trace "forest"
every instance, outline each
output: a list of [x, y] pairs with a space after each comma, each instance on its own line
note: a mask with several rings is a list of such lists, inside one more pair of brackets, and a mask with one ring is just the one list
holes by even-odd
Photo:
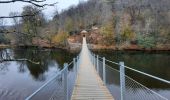
[[111, 49], [147, 49], [166, 50], [170, 50], [170, 1], [168, 0], [88, 0], [87, 2], [83, 1], [77, 5], [71, 6], [67, 9], [63, 10], [60, 13], [57, 8], [51, 21], [47, 19], [43, 12], [41, 8], [34, 5], [28, 5], [24, 7], [22, 13], [16, 12], [10, 12], [9, 16], [13, 24], [10, 26], [5, 25], [4, 18], [0, 16], [0, 42], [1, 46], [5, 45], [14, 46], [33, 46], [50, 47], [54, 47], [61, 48], [69, 46], [69, 38], [73, 38], [75, 43], [81, 42], [79, 38], [81, 37], [81, 31], [86, 30], [88, 35], [87, 38], [88, 42], [94, 45], [98, 45], [108, 47], [110, 46], [114, 48]]

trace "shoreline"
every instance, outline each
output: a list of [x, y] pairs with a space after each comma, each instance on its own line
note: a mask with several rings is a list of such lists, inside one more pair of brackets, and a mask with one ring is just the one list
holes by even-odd
[[90, 45], [90, 49], [94, 51], [111, 51], [109, 50], [116, 51], [148, 51], [146, 52], [155, 51], [170, 51], [170, 47], [161, 47], [147, 48], [140, 47], [136, 45], [126, 46], [122, 47], [122, 46], [117, 47], [112, 45], [113, 46], [108, 46], [94, 45]]
[[[153, 48], [149, 49], [143, 48], [132, 48], [134, 49], [130, 48], [120, 48], [122, 49], [118, 48], [113, 47], [115, 48], [112, 47], [108, 48], [98, 47], [96, 48], [92, 46], [91, 45], [90, 50], [97, 52], [95, 51], [137, 51], [152, 52], [160, 52], [158, 51], [163, 52], [163, 51], [167, 52], [170, 52], [170, 48], [165, 48], [167, 49], [161, 48]], [[81, 47], [77, 47], [75, 48], [70, 46], [66, 47], [62, 47], [50, 46], [52, 47], [48, 46], [49, 47], [45, 46], [40, 46], [42, 47], [34, 45], [28, 46], [20, 46], [12, 45], [14, 46], [10, 45], [0, 45], [0, 49], [9, 48], [26, 48], [24, 49], [29, 48], [37, 48], [42, 49], [40, 48], [47, 49], [57, 49], [66, 50], [70, 52], [79, 52], [81, 51]]]
[[127, 49], [129, 48], [125, 49], [127, 48], [123, 49], [113, 49], [107, 48], [104, 48], [100, 49], [90, 49], [93, 51], [112, 51], [110, 50], [115, 51], [149, 51], [147, 52], [152, 51], [170, 51], [170, 49], [158, 49], [160, 48], [156, 49], [139, 49], [141, 48], [137, 49]]
[[0, 44], [0, 48], [10, 48], [12, 46], [8, 45]]
[[48, 46], [35, 46], [37, 45], [24, 46], [10, 45], [0, 45], [0, 49], [13, 48], [19, 48], [24, 49], [31, 48], [44, 49], [51, 49], [56, 50], [54, 49], [63, 50], [73, 53], [77, 53], [80, 52], [81, 49], [72, 49], [68, 47], [60, 47], [50, 46], [52, 47]]

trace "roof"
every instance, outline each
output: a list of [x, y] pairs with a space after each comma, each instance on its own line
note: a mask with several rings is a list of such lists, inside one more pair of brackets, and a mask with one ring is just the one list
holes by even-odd
[[82, 33], [89, 33], [85, 30], [84, 30], [82, 31], [80, 32]]

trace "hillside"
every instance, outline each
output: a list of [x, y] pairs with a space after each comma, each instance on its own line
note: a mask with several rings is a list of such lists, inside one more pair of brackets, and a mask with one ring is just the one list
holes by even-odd
[[[81, 43], [82, 34], [80, 35], [82, 30], [86, 30], [88, 33], [87, 37], [87, 41], [92, 44], [94, 48], [99, 49], [109, 48], [112, 49], [126, 49], [155, 50], [170, 50], [170, 6], [169, 8], [170, 0], [159, 1], [161, 0], [120, 0], [102, 0], [90, 0], [86, 2], [80, 2], [78, 5], [69, 7], [69, 8], [60, 12], [56, 9], [53, 19], [49, 21], [46, 20], [44, 15], [42, 11], [38, 10], [40, 9], [32, 6], [25, 6], [21, 15], [27, 14], [34, 13], [38, 11], [38, 14], [34, 17], [30, 16], [19, 19], [15, 18], [13, 19], [15, 23], [12, 29], [7, 30], [15, 34], [10, 35], [4, 34], [6, 35], [1, 36], [0, 41], [1, 44], [10, 44], [14, 45], [50, 47], [65, 48], [69, 48], [68, 44], [73, 43]], [[14, 15], [17, 13], [13, 13]], [[1, 26], [1, 30], [3, 29]]]

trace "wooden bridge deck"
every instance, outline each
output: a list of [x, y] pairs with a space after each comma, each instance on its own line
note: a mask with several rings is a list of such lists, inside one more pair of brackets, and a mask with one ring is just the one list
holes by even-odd
[[90, 59], [89, 51], [87, 47], [86, 40], [87, 39], [83, 38], [83, 42], [82, 49], [80, 56], [80, 64], [77, 78], [76, 83], [74, 87], [73, 93], [72, 96], [71, 100], [114, 100], [112, 96], [106, 87], [97, 73]]

